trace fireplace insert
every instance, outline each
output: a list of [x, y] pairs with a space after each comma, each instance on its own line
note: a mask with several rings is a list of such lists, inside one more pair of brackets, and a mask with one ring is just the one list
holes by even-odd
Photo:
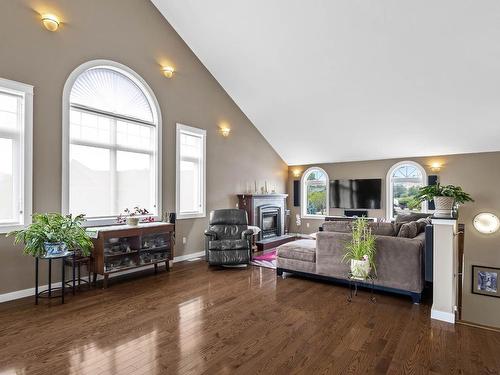
[[281, 235], [281, 208], [277, 206], [268, 205], [264, 205], [259, 207], [259, 226], [261, 229], [261, 238], [264, 239], [269, 238], [276, 237]]

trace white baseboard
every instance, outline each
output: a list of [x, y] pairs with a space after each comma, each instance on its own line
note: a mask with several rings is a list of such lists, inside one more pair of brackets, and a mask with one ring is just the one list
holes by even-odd
[[439, 311], [440, 310], [431, 309], [431, 319], [433, 319], [455, 324], [455, 315], [454, 313]]
[[[22, 298], [33, 296], [35, 295], [35, 288], [33, 287], [34, 288], [30, 288], [2, 294], [0, 294], [0, 303], [1, 303]], [[57, 288], [61, 287], [61, 282], [55, 282], [57, 283], [52, 283], [52, 288]], [[48, 284], [46, 285], [40, 285], [39, 287], [39, 291], [48, 289]]]
[[200, 251], [200, 252], [188, 254], [180, 256], [174, 257], [174, 258], [173, 262], [175, 263], [179, 262], [184, 261], [195, 258], [204, 257], [205, 255], [205, 251]]
[[[27, 297], [34, 296], [35, 292], [35, 287], [26, 289], [0, 294], [0, 303]], [[205, 255], [205, 251], [200, 251], [200, 252], [188, 254], [176, 257], [174, 257], [173, 263], [176, 263], [184, 261], [195, 258], [203, 257]], [[140, 269], [131, 269], [110, 275], [110, 278], [126, 274], [137, 272]], [[61, 282], [52, 283], [52, 288], [61, 287]], [[48, 285], [40, 285], [38, 290], [44, 290], [48, 288]], [[153, 265], [149, 266], [141, 267], [140, 270], [144, 270], [146, 269], [153, 268]], [[98, 279], [102, 279], [102, 275], [98, 275]]]

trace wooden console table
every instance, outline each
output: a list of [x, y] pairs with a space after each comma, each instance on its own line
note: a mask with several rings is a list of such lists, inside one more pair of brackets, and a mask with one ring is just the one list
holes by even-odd
[[167, 272], [170, 267], [170, 262], [174, 256], [175, 225], [161, 222], [154, 223], [142, 223], [137, 226], [119, 225], [101, 227], [89, 228], [87, 230], [89, 234], [93, 235], [94, 248], [92, 252], [94, 279], [94, 283], [96, 282], [98, 273], [104, 277], [103, 288], [107, 288], [109, 275], [114, 273], [143, 267], [153, 265], [156, 273], [159, 263], [165, 263]]

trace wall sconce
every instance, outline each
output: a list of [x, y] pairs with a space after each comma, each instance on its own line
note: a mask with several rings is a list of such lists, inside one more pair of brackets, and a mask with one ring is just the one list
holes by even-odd
[[500, 227], [500, 221], [498, 217], [494, 214], [485, 212], [486, 213], [480, 213], [474, 217], [473, 222], [474, 228], [481, 233], [486, 234], [490, 234], [494, 233], [498, 231]]
[[300, 177], [301, 173], [301, 170], [297, 169], [293, 169], [295, 170], [292, 170], [292, 173], [295, 178], [296, 178]]
[[220, 129], [220, 133], [221, 133], [223, 137], [228, 137], [230, 133], [231, 129], [229, 127], [225, 126], [221, 126]]
[[166, 66], [162, 68], [162, 69], [164, 76], [168, 78], [172, 78], [174, 72], [174, 68], [170, 66]]
[[430, 166], [431, 171], [434, 172], [439, 172], [441, 170], [442, 166], [442, 164], [438, 162], [433, 162]]
[[52, 32], [56, 31], [59, 28], [60, 24], [58, 17], [52, 14], [46, 14], [42, 15], [42, 23], [46, 29]]

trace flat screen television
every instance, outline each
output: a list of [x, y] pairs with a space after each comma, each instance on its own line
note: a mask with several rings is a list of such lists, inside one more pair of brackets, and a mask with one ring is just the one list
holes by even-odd
[[330, 208], [355, 209], [381, 209], [381, 191], [382, 179], [350, 179], [348, 180], [334, 180], [330, 181]]

